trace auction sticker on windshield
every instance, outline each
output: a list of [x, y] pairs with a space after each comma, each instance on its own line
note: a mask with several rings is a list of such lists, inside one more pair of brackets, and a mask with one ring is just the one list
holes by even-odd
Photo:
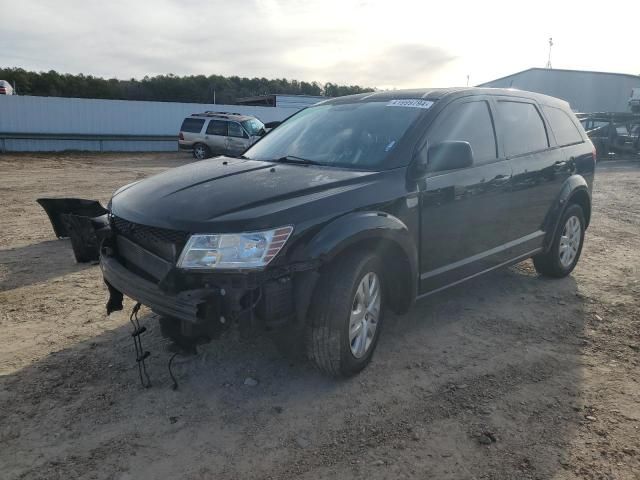
[[417, 99], [396, 99], [390, 101], [386, 106], [404, 107], [417, 108], [428, 109], [435, 103], [432, 101]]

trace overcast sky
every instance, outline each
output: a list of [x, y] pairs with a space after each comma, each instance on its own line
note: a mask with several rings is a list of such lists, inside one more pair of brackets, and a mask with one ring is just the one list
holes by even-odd
[[582, 69], [640, 74], [640, 46], [639, 42], [640, 0], [594, 1], [539, 0], [531, 2], [485, 0], [468, 2], [413, 0], [297, 0], [0, 0], [0, 66], [88, 74], [125, 79], [160, 74], [213, 74], [283, 78], [387, 88], [465, 85], [469, 74], [472, 85], [528, 68], [546, 66], [549, 36], [554, 38], [552, 62], [554, 68]]

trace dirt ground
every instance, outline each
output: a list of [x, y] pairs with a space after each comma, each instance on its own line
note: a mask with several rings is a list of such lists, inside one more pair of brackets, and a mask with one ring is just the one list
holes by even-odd
[[[0, 155], [0, 478], [5, 479], [338, 479], [342, 478], [499, 479], [640, 479], [640, 163], [610, 162], [599, 165], [594, 196], [594, 212], [581, 261], [571, 277], [552, 281], [536, 276], [530, 261], [474, 280], [421, 301], [406, 317], [389, 316], [373, 362], [359, 377], [344, 381], [328, 380], [304, 362], [292, 364], [280, 355], [266, 334], [242, 339], [235, 330], [200, 348], [197, 356], [177, 357], [174, 369], [181, 387], [173, 392], [166, 364], [171, 353], [153, 314], [143, 309], [152, 388], [143, 390], [139, 385], [128, 318], [123, 311], [106, 318], [104, 306], [106, 295], [98, 266], [75, 264], [68, 240], [55, 240], [47, 217], [34, 200], [42, 196], [77, 196], [105, 201], [120, 185], [189, 161], [179, 154], [73, 155]], [[257, 385], [245, 385], [246, 378], [257, 380]]]

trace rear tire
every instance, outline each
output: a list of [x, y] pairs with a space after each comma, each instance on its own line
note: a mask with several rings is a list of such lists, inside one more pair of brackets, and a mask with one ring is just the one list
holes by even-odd
[[209, 148], [209, 147], [204, 144], [200, 143], [198, 143], [194, 145], [193, 150], [193, 155], [194, 159], [198, 160], [202, 160], [210, 157], [211, 156], [211, 152]]
[[561, 278], [570, 274], [575, 267], [580, 257], [584, 241], [585, 227], [586, 224], [582, 208], [576, 204], [571, 204], [567, 208], [562, 217], [550, 248], [547, 252], [539, 254], [533, 257], [533, 261], [536, 271], [542, 275], [555, 278]]
[[380, 260], [371, 252], [361, 252], [335, 261], [321, 279], [313, 298], [307, 340], [307, 352], [309, 357], [323, 373], [336, 377], [348, 377], [356, 374], [366, 367], [371, 360], [382, 328], [385, 296], [385, 284]]

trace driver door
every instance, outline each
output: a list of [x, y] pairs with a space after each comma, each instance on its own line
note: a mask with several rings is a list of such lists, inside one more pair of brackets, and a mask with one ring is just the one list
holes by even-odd
[[475, 96], [454, 102], [446, 107], [435, 120], [427, 135], [427, 141], [419, 154], [426, 154], [427, 147], [446, 141], [467, 141], [472, 148], [474, 159], [470, 167], [428, 173], [420, 188], [421, 218], [420, 293], [426, 293], [446, 286], [493, 267], [508, 259], [509, 225], [509, 194], [512, 174], [509, 162], [500, 155], [489, 98]]

